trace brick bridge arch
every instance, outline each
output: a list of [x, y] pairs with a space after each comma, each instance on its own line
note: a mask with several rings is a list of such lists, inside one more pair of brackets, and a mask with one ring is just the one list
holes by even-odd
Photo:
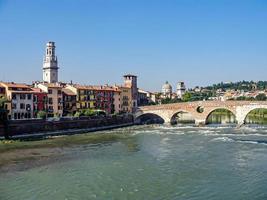
[[[218, 109], [225, 109], [231, 111], [235, 116], [238, 124], [241, 125], [245, 123], [245, 119], [249, 112], [255, 109], [262, 108], [267, 108], [267, 101], [199, 101], [197, 102], [178, 103], [150, 106], [139, 107], [135, 114], [135, 120], [139, 117], [144, 114], [148, 114], [149, 113], [157, 115], [164, 119], [165, 123], [170, 123], [173, 116], [177, 113], [181, 112], [185, 112], [190, 113], [195, 120], [196, 125], [206, 124], [208, 116], [214, 111]], [[203, 108], [203, 112], [199, 112], [198, 108]]]

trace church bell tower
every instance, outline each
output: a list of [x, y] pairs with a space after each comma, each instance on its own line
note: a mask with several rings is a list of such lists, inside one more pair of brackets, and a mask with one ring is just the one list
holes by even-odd
[[55, 54], [55, 42], [51, 42], [51, 41], [46, 44], [46, 50], [44, 59], [43, 64], [43, 81], [49, 83], [54, 83], [58, 82], [58, 66], [57, 57]]

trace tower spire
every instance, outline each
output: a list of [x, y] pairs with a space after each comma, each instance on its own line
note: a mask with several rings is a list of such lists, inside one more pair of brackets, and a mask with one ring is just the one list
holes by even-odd
[[49, 41], [46, 45], [46, 50], [44, 59], [43, 64], [43, 80], [44, 82], [53, 83], [58, 82], [58, 66], [57, 57], [55, 53], [55, 42]]

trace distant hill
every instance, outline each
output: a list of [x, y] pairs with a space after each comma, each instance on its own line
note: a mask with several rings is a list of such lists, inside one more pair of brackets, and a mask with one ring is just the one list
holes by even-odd
[[227, 90], [231, 89], [236, 90], [242, 90], [246, 91], [257, 90], [263, 90], [267, 89], [267, 81], [260, 81], [256, 82], [252, 81], [241, 81], [237, 82], [223, 82], [216, 84], [211, 85], [213, 86], [201, 87], [208, 90], [216, 90], [218, 89]]

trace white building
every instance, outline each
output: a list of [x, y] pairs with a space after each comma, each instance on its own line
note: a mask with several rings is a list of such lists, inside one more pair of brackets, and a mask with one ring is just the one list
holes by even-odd
[[54, 83], [58, 82], [58, 66], [57, 57], [55, 53], [55, 43], [50, 41], [46, 45], [46, 50], [43, 65], [43, 81], [49, 83]]
[[9, 111], [8, 115], [9, 119], [28, 119], [33, 118], [33, 92], [29, 86], [25, 84], [21, 84], [10, 82], [12, 83], [6, 83], [2, 82], [1, 81], [0, 86], [4, 87], [6, 92], [6, 97], [8, 101], [7, 108]]
[[164, 85], [162, 87], [162, 92], [163, 98], [171, 98], [172, 96], [172, 87], [168, 82], [167, 80]]
[[177, 87], [177, 98], [182, 99], [182, 98], [186, 91], [186, 88], [184, 82], [178, 82]]

